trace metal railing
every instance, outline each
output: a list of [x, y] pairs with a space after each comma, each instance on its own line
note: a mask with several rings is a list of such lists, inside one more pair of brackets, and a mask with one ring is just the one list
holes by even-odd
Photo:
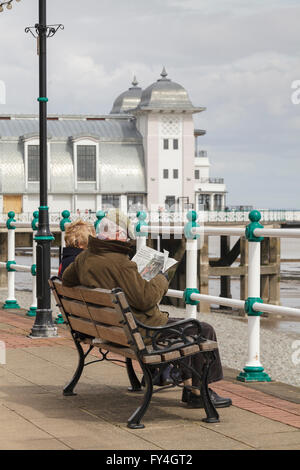
[[198, 183], [198, 182], [201, 183], [218, 184], [224, 184], [224, 178], [218, 177], [202, 177], [195, 181]]
[[[300, 229], [266, 229], [260, 224], [261, 216], [260, 211], [252, 211], [248, 214], [250, 221], [246, 228], [219, 227], [199, 226], [197, 222], [197, 215], [194, 210], [187, 214], [188, 222], [185, 226], [172, 226], [164, 227], [152, 225], [148, 226], [144, 214], [136, 228], [139, 235], [137, 249], [146, 244], [146, 237], [149, 233], [156, 234], [184, 234], [186, 238], [186, 289], [182, 291], [169, 289], [166, 295], [185, 300], [188, 314], [195, 318], [197, 314], [197, 308], [195, 304], [202, 301], [223, 306], [242, 308], [248, 316], [248, 358], [243, 371], [236, 378], [241, 381], [271, 381], [270, 377], [265, 372], [260, 360], [260, 317], [263, 312], [287, 315], [300, 316], [300, 309], [264, 304], [260, 296], [260, 262], [261, 242], [264, 236], [271, 237], [295, 237], [300, 238]], [[197, 289], [197, 238], [203, 235], [230, 235], [245, 236], [249, 243], [248, 286], [248, 298], [244, 300], [226, 298], [201, 294]]]
[[[184, 236], [186, 240], [186, 287], [184, 291], [169, 289], [166, 295], [172, 297], [183, 299], [186, 305], [186, 314], [194, 319], [197, 315], [197, 303], [204, 301], [211, 305], [215, 304], [243, 309], [248, 317], [248, 358], [243, 371], [238, 375], [238, 380], [247, 381], [270, 381], [269, 375], [265, 373], [260, 360], [260, 317], [263, 312], [274, 314], [300, 316], [300, 309], [262, 303], [260, 295], [260, 279], [261, 271], [260, 260], [261, 242], [263, 237], [300, 238], [300, 229], [266, 229], [260, 224], [261, 216], [260, 211], [251, 211], [248, 215], [250, 222], [245, 228], [233, 227], [211, 227], [197, 222], [198, 215], [194, 210], [186, 213], [187, 223], [178, 225], [156, 225], [148, 222], [148, 216], [143, 210], [136, 213], [137, 219], [135, 230], [137, 240], [136, 245], [137, 251], [147, 244], [148, 234], [158, 235], [175, 234]], [[197, 288], [198, 282], [197, 261], [198, 239], [203, 235], [233, 235], [246, 238], [249, 243], [248, 284], [248, 298], [244, 300], [227, 298], [201, 294]], [[8, 309], [19, 308], [15, 295], [15, 271], [31, 272], [32, 278], [32, 304], [27, 314], [31, 316], [35, 316], [36, 304], [36, 266], [35, 259], [36, 244], [33, 236], [33, 254], [31, 267], [19, 265], [15, 262], [15, 229], [19, 227], [31, 227], [34, 234], [38, 227], [38, 212], [34, 212], [31, 224], [14, 219], [14, 213], [10, 211], [6, 225], [8, 232], [8, 262], [0, 262], [0, 266], [6, 268], [8, 276], [8, 295], [4, 308]], [[62, 218], [57, 226], [61, 232], [61, 246], [64, 246], [64, 239], [65, 225], [71, 222], [69, 211], [62, 211]], [[97, 219], [94, 223], [96, 228], [105, 215], [104, 211], [97, 211]], [[57, 270], [52, 270], [50, 274], [57, 274]]]
[[[249, 222], [248, 218], [249, 210], [229, 209], [231, 210], [205, 210], [203, 214], [203, 222], [232, 222], [236, 223], [243, 222]], [[263, 209], [260, 210], [262, 222], [300, 222], [300, 210], [291, 210], [277, 209], [271, 210]], [[179, 222], [179, 216], [177, 212], [173, 213], [165, 210], [159, 213], [157, 212], [151, 214], [151, 218], [154, 220], [162, 220], [166, 222]], [[69, 218], [73, 221], [78, 218], [93, 223], [95, 220], [96, 212], [87, 213], [83, 211], [81, 212], [70, 212]], [[31, 223], [32, 213], [26, 212], [27, 213], [15, 214], [14, 218], [18, 222]], [[61, 217], [61, 212], [50, 212], [49, 217], [51, 226], [59, 224]], [[7, 213], [2, 213], [0, 216], [0, 223], [5, 224], [7, 219]], [[136, 211], [129, 211], [129, 215], [131, 219], [135, 219], [136, 215]], [[180, 220], [183, 220], [182, 214], [180, 214]]]

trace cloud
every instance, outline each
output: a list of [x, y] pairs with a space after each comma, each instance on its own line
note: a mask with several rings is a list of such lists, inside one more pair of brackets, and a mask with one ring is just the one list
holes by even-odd
[[271, 9], [281, 8], [289, 6], [298, 6], [298, 0], [264, 0], [263, 2], [260, 0], [251, 0], [251, 3], [243, 0], [167, 0], [170, 7], [174, 7], [179, 9], [193, 12], [198, 11], [205, 15], [210, 15], [218, 13], [227, 13], [237, 15], [250, 15], [254, 13], [267, 11]]
[[[300, 105], [291, 104], [292, 82], [300, 79], [299, 43], [300, 39], [300, 8], [298, 0], [253, 0], [249, 2], [241, 0], [130, 0], [107, 0], [71, 1], [51, 0], [48, 4], [48, 24], [63, 23], [66, 28], [48, 41], [48, 77], [49, 113], [82, 113], [103, 114], [109, 112], [116, 97], [130, 86], [133, 75], [137, 75], [140, 85], [144, 88], [156, 80], [164, 64], [171, 79], [183, 85], [187, 90], [194, 104], [206, 106], [208, 111], [195, 116], [196, 127], [207, 129], [207, 135], [199, 139], [199, 144], [203, 149], [207, 148], [212, 161], [212, 175], [225, 177], [231, 204], [258, 202], [260, 206], [299, 206], [299, 149]], [[13, 9], [0, 14], [0, 78], [6, 85], [6, 105], [0, 104], [0, 113], [38, 113], [38, 60], [35, 40], [24, 32], [25, 27], [36, 23], [38, 18], [38, 1], [27, 0], [16, 4]]]

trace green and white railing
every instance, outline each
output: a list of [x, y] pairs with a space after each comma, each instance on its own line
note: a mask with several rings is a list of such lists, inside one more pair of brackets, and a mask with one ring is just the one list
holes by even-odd
[[[215, 211], [205, 210], [203, 213], [203, 222], [208, 224], [211, 223], [239, 223], [248, 222], [249, 210], [223, 210]], [[272, 223], [276, 222], [280, 223], [291, 222], [300, 222], [300, 210], [277, 209], [271, 210], [264, 209], [260, 210], [261, 216], [261, 221], [265, 223]], [[166, 210], [162, 212], [148, 213], [149, 218], [154, 221], [155, 217], [162, 222], [180, 222], [177, 219], [177, 212], [173, 213]], [[81, 211], [80, 213], [74, 212], [69, 212], [71, 220], [78, 218], [94, 223], [95, 217], [95, 212]], [[32, 212], [25, 212], [20, 214], [15, 214], [16, 221], [31, 223]], [[59, 224], [61, 219], [61, 212], [49, 212], [49, 219], [50, 225]], [[0, 224], [6, 222], [7, 218], [7, 213], [0, 213]], [[135, 218], [136, 211], [129, 211], [131, 216]]]
[[[300, 238], [300, 229], [264, 229], [260, 222], [261, 216], [260, 212], [253, 210], [248, 215], [250, 222], [246, 228], [218, 227], [211, 227], [197, 224], [197, 215], [195, 211], [190, 211], [187, 215], [188, 222], [183, 226], [172, 226], [148, 225], [146, 221], [147, 217], [143, 211], [136, 214], [139, 221], [136, 226], [136, 233], [138, 237], [137, 248], [146, 244], [148, 234], [183, 234], [186, 238], [186, 289], [182, 291], [169, 289], [166, 295], [172, 297], [184, 299], [188, 316], [197, 317], [197, 304], [202, 301], [213, 304], [244, 309], [248, 317], [248, 358], [243, 370], [236, 379], [247, 382], [254, 381], [271, 381], [269, 375], [265, 372], [260, 360], [260, 317], [262, 312], [300, 316], [300, 309], [264, 304], [260, 296], [260, 260], [261, 242], [264, 236], [271, 237], [292, 237]], [[249, 243], [248, 288], [248, 296], [247, 300], [230, 299], [222, 297], [200, 294], [197, 288], [198, 279], [197, 272], [197, 238], [203, 235], [226, 235], [245, 236]]]
[[[147, 223], [148, 216], [145, 211], [140, 211], [136, 214], [137, 220], [135, 227], [137, 250], [146, 245], [149, 233], [159, 239], [160, 235], [175, 234], [186, 239], [186, 289], [183, 291], [168, 289], [167, 296], [183, 299], [186, 305], [187, 315], [194, 318], [197, 316], [197, 306], [199, 302], [204, 301], [210, 304], [239, 308], [244, 310], [248, 317], [248, 357], [244, 369], [238, 376], [238, 380], [245, 381], [271, 381], [270, 377], [265, 372], [260, 360], [260, 317], [263, 312], [274, 314], [300, 316], [300, 309], [273, 305], [263, 303], [260, 294], [260, 254], [262, 237], [287, 237], [300, 238], [300, 229], [266, 229], [260, 224], [261, 214], [257, 211], [251, 211], [248, 215], [250, 222], [246, 228], [208, 226], [198, 222], [198, 214], [194, 211], [187, 212], [187, 223], [179, 225], [156, 225]], [[198, 278], [197, 253], [199, 246], [199, 240], [204, 235], [231, 235], [245, 237], [249, 243], [248, 288], [249, 297], [245, 300], [233, 299], [201, 294], [198, 289]], [[16, 221], [14, 212], [10, 211], [6, 223], [8, 231], [8, 262], [0, 262], [0, 266], [6, 268], [8, 276], [8, 293], [3, 309], [17, 309], [19, 305], [15, 297], [15, 272], [29, 272], [32, 276], [32, 304], [26, 315], [34, 316], [36, 311], [36, 244], [33, 235], [32, 258], [32, 266], [17, 265], [15, 258], [15, 228], [31, 228], [34, 234], [38, 227], [38, 211], [34, 212], [32, 222]], [[62, 218], [59, 223], [51, 224], [52, 229], [61, 230], [61, 246], [65, 247], [64, 238], [66, 224], [71, 222], [72, 216], [68, 210], [61, 213]], [[96, 229], [106, 212], [98, 210], [94, 224]], [[63, 322], [62, 318], [58, 317], [56, 323]], [[51, 270], [52, 275], [57, 274], [57, 270]]]
[[[7, 244], [8, 258], [7, 262], [0, 262], [0, 267], [6, 268], [8, 277], [8, 289], [7, 298], [2, 308], [9, 310], [10, 309], [19, 309], [20, 306], [16, 298], [15, 285], [15, 272], [28, 272], [32, 277], [32, 303], [28, 310], [26, 315], [32, 317], [36, 317], [37, 301], [36, 272], [36, 247], [35, 234], [38, 229], [38, 211], [34, 212], [31, 222], [17, 221], [15, 218], [15, 213], [11, 210], [8, 214], [8, 218], [6, 222], [6, 226], [8, 230], [8, 237]], [[33, 234], [32, 249], [32, 261], [31, 265], [22, 265], [16, 263], [15, 254], [15, 231], [17, 228], [32, 229]], [[50, 274], [56, 275], [58, 270], [52, 269]], [[57, 228], [60, 226], [56, 223]]]

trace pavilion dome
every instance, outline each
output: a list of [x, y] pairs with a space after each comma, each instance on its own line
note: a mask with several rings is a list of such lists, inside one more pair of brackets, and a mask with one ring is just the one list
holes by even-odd
[[115, 114], [126, 113], [135, 108], [139, 105], [142, 93], [142, 88], [138, 87], [138, 83], [135, 76], [134, 77], [132, 83], [132, 87], [131, 87], [117, 97], [113, 104], [113, 107], [110, 114]]
[[192, 103], [185, 88], [181, 85], [167, 78], [168, 75], [164, 67], [161, 73], [161, 78], [146, 88], [142, 93], [138, 109], [141, 110], [169, 110], [188, 111], [197, 112], [201, 108], [195, 108]]

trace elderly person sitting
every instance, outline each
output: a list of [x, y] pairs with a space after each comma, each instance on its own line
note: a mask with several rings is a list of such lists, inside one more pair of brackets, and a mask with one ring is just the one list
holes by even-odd
[[[99, 225], [97, 237], [89, 236], [88, 248], [77, 256], [74, 262], [64, 271], [62, 279], [64, 285], [70, 287], [78, 285], [82, 285], [93, 288], [99, 287], [110, 290], [119, 286], [124, 292], [132, 311], [138, 320], [148, 326], [162, 326], [180, 319], [168, 319], [168, 313], [160, 311], [158, 304], [166, 293], [168, 289], [168, 281], [165, 275], [159, 274], [149, 281], [144, 280], [139, 274], [136, 263], [130, 261], [129, 256], [133, 254], [133, 247], [130, 239], [134, 239], [134, 232], [130, 221], [125, 214], [115, 209], [111, 209]], [[195, 408], [203, 408], [203, 402], [198, 390], [189, 391], [185, 388], [183, 394], [182, 401], [186, 402], [188, 407]], [[210, 369], [208, 384], [223, 379], [221, 361], [217, 350], [216, 359]], [[231, 405], [231, 399], [219, 397], [214, 391], [210, 390], [211, 399], [216, 407], [226, 407]], [[206, 323], [201, 322], [202, 334], [205, 338], [216, 341], [216, 336], [213, 328]], [[201, 352], [193, 357], [193, 367], [201, 373], [203, 366], [203, 358]], [[185, 377], [185, 385], [199, 385], [196, 377]]]

